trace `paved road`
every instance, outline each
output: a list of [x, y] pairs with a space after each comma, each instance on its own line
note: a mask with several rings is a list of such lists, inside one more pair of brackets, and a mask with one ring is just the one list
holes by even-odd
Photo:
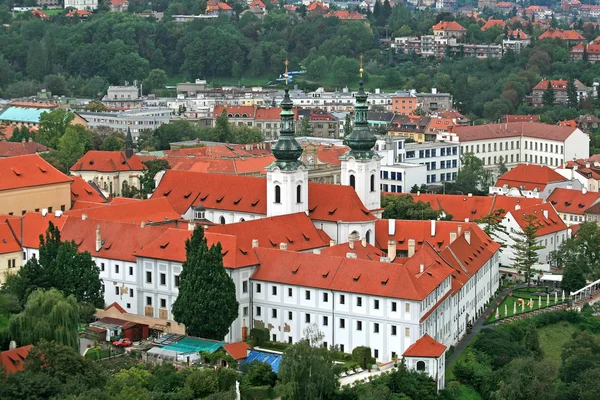
[[492, 324], [488, 325], [483, 325], [486, 320], [484, 316], [490, 313], [490, 309], [496, 307], [496, 302], [501, 300], [501, 296], [507, 296], [509, 292], [511, 292], [516, 289], [526, 287], [526, 284], [519, 284], [506, 289], [502, 290], [484, 311], [483, 313], [475, 323], [472, 328], [471, 333], [466, 334], [462, 339], [455, 347], [454, 353], [446, 361], [446, 365], [448, 368], [451, 364], [466, 348], [475, 336], [483, 329], [493, 326]]

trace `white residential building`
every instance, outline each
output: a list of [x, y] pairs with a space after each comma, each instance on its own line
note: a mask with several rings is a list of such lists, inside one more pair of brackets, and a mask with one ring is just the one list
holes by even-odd
[[64, 3], [64, 8], [73, 8], [78, 10], [93, 11], [97, 10], [98, 8], [98, 0], [65, 0]]
[[172, 112], [171, 108], [157, 107], [155, 108], [141, 108], [122, 111], [99, 112], [79, 111], [76, 113], [86, 120], [89, 128], [99, 127], [104, 126], [120, 132], [125, 133], [130, 130], [135, 142], [138, 139], [140, 132], [145, 129], [149, 129], [153, 130], [158, 128], [162, 125], [168, 123]]

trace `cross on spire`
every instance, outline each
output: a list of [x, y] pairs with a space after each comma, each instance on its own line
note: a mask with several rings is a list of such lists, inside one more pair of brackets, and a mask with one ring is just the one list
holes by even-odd
[[287, 58], [286, 59], [284, 63], [285, 65], [285, 74], [284, 74], [286, 85], [288, 84], [288, 77], [289, 79], [288, 68], [289, 62]]
[[361, 53], [360, 58], [360, 71], [359, 69], [360, 74], [360, 78], [364, 77], [363, 76], [363, 56]]

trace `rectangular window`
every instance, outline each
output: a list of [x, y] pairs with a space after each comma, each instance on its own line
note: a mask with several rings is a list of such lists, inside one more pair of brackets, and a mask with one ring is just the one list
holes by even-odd
[[289, 321], [293, 320], [293, 314], [290, 310], [288, 313], [288, 320], [291, 320]]
[[391, 310], [392, 312], [396, 312], [397, 310], [397, 304], [396, 302], [392, 302], [391, 305]]
[[394, 360], [398, 357], [397, 356], [396, 352], [392, 352], [391, 355], [392, 360]]
[[357, 307], [362, 307], [362, 297], [358, 296], [357, 299]]
[[277, 318], [277, 309], [272, 309], [272, 318]]
[[261, 293], [262, 288], [260, 283], [257, 283], [256, 286], [256, 293]]
[[152, 283], [152, 272], [150, 271], [146, 271], [146, 283]]
[[405, 303], [405, 313], [410, 313], [410, 303], [406, 302], [408, 303]]
[[119, 272], [119, 266], [117, 263], [115, 266], [115, 274], [118, 274]]
[[362, 321], [357, 321], [357, 331], [362, 331]]
[[392, 325], [391, 328], [391, 334], [392, 336], [396, 336], [397, 334], [397, 330], [395, 325]]
[[341, 343], [339, 347], [341, 352], [344, 352], [344, 345], [342, 344]]
[[130, 309], [131, 308], [131, 304], [129, 303], [127, 303], [126, 306], [127, 309]]
[[166, 285], [166, 274], [164, 273], [160, 273], [160, 285]]
[[408, 327], [406, 328], [405, 329], [405, 337], [410, 337], [410, 328]]
[[345, 304], [345, 295], [341, 294], [343, 295], [340, 295], [340, 304], [343, 304], [341, 305]]
[[378, 349], [374, 349], [374, 358], [377, 359], [379, 355]]
[[328, 293], [323, 293], [323, 302], [326, 302], [324, 303], [328, 302]]
[[374, 333], [379, 333], [379, 323], [375, 323], [374, 326]]
[[261, 316], [262, 310], [260, 306], [257, 306], [256, 309], [256, 314], [257, 316]]
[[105, 270], [105, 263], [101, 263], [101, 268], [100, 268], [103, 273]]
[[166, 299], [161, 298], [160, 301], [160, 308], [166, 308]]
[[[120, 294], [120, 289], [119, 287], [115, 287], [115, 294], [118, 295]], [[9, 268], [10, 266], [10, 259], [9, 261]]]
[[345, 328], [345, 319], [341, 318], [340, 317], [339, 326], [341, 328]]
[[323, 326], [328, 326], [328, 316], [323, 316]]
[[242, 282], [242, 293], [248, 293], [248, 280], [247, 282], [246, 280]]
[[305, 323], [309, 323], [311, 322], [311, 318], [310, 314], [305, 314]]
[[306, 290], [305, 293], [305, 298], [306, 300], [310, 300], [311, 298], [311, 294], [309, 290]]
[[174, 278], [174, 283], [175, 287], [180, 287], [180, 277], [179, 275], [175, 275]]
[[374, 308], [375, 310], [379, 310], [379, 300], [374, 300]]
[[248, 316], [248, 307], [243, 307], [243, 316], [246, 317]]
[[293, 340], [293, 339], [290, 335], [288, 338], [288, 343], [291, 344], [292, 344]]
[[134, 297], [134, 289], [129, 289], [129, 297]]
[[293, 293], [292, 288], [288, 288], [288, 297], [293, 297]]
[[132, 276], [133, 274], [133, 267], [130, 266], [129, 269], [129, 275]]
[[277, 294], [277, 288], [276, 286], [272, 286], [272, 295], [276, 296]]
[[272, 336], [272, 341], [275, 342], [277, 341], [277, 336], [278, 335], [274, 334]]
[[148, 306], [152, 306], [152, 297], [148, 296], [146, 298], [146, 305]]

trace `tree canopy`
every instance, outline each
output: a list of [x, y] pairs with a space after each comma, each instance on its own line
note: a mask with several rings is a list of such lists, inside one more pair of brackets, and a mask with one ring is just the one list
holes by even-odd
[[523, 273], [528, 286], [530, 285], [532, 276], [535, 272], [534, 266], [539, 262], [538, 251], [545, 247], [538, 243], [538, 237], [537, 233], [539, 229], [536, 216], [532, 214], [522, 217], [526, 224], [521, 230], [513, 230], [511, 236], [515, 242], [511, 246], [515, 256], [511, 259], [514, 268]]
[[451, 220], [452, 216], [447, 214], [442, 210], [434, 210], [429, 202], [425, 203], [417, 198], [413, 198], [410, 194], [398, 195], [389, 194], [389, 195], [382, 196], [381, 207], [384, 208], [383, 217], [385, 219], [423, 220]]

